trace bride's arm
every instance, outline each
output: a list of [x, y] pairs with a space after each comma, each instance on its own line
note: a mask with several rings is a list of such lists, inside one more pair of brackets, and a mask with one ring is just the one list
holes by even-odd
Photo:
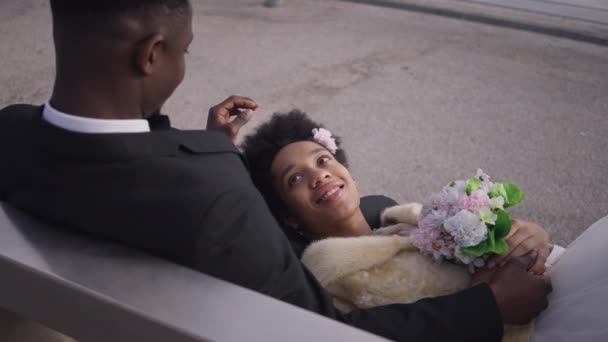
[[412, 225], [417, 225], [420, 214], [423, 206], [419, 203], [406, 203], [408, 204], [399, 205], [387, 208], [381, 214], [381, 227], [400, 223], [404, 223]]

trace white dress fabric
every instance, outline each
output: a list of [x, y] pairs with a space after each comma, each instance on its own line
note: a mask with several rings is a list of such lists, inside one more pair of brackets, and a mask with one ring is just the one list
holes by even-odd
[[551, 272], [553, 291], [549, 298], [549, 306], [536, 321], [535, 330], [532, 342], [604, 342], [608, 340], [608, 215], [591, 226], [569, 246], [553, 267]]

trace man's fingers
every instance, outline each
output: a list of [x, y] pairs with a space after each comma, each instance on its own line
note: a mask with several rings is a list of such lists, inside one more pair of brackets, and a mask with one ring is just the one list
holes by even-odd
[[533, 250], [535, 249], [534, 242], [534, 241], [531, 237], [523, 241], [518, 245], [513, 248], [509, 251], [510, 257], [516, 257], [523, 256], [528, 254]]
[[492, 276], [494, 275], [495, 271], [496, 270], [491, 270], [486, 267], [478, 269], [477, 269], [474, 274], [469, 285], [471, 287], [484, 283], [490, 284]]
[[528, 266], [526, 261], [525, 258], [512, 258], [508, 260], [507, 260], [505, 264], [505, 267], [514, 267], [519, 268], [527, 272], [527, 266]]
[[251, 117], [252, 111], [258, 108], [257, 103], [248, 97], [238, 96], [231, 96], [219, 104], [210, 108], [209, 110], [207, 124], [207, 129], [225, 132], [234, 142], [240, 128], [248, 122]]
[[239, 97], [239, 98], [235, 100], [235, 106], [238, 108], [256, 110], [258, 106], [256, 102], [253, 100], [249, 98], [245, 97]]
[[539, 251], [536, 259], [529, 271], [533, 272], [535, 274], [543, 274], [546, 270], [545, 264], [547, 260], [548, 256], [547, 254], [542, 251]]
[[539, 257], [532, 266], [529, 270], [529, 272], [531, 272], [537, 275], [539, 275], [543, 274], [546, 270], [545, 264], [546, 260]]
[[489, 258], [487, 262], [487, 267], [488, 269], [492, 269], [501, 264], [503, 259], [502, 260], [503, 255], [498, 255], [498, 254]]
[[222, 126], [222, 131], [224, 131], [233, 142], [236, 143], [237, 136], [240, 129], [249, 121], [253, 114], [253, 110], [249, 109], [241, 112], [231, 121]]
[[220, 107], [225, 109], [229, 111], [231, 115], [235, 115], [239, 113], [233, 113], [233, 109], [238, 109], [238, 108], [255, 110], [258, 106], [256, 102], [251, 99], [247, 97], [239, 96], [233, 96], [235, 95], [229, 97], [219, 105], [215, 107]]
[[228, 114], [228, 116], [233, 116], [237, 115], [244, 109], [250, 109], [255, 110], [258, 106], [256, 102], [251, 99], [247, 97], [237, 96], [231, 96], [219, 104], [210, 108], [209, 112], [209, 116], [212, 117], [220, 116]]
[[236, 129], [237, 131], [249, 121], [253, 115], [253, 110], [251, 109], [247, 109], [237, 114], [235, 118], [229, 125]]
[[518, 259], [526, 266], [526, 270], [528, 270], [533, 266], [536, 261], [538, 257], [538, 253], [536, 251], [532, 251], [528, 253], [527, 254], [518, 256], [514, 256], [514, 258]]
[[510, 255], [512, 251], [512, 249], [509, 250], [509, 251], [503, 254], [497, 254], [493, 256], [489, 259], [487, 263], [487, 268], [492, 269], [503, 264], [508, 258]]
[[529, 264], [529, 271], [538, 274], [544, 273], [545, 269], [544, 265], [547, 259], [548, 255], [548, 249], [540, 247], [537, 241], [532, 237], [524, 241], [511, 252], [511, 257], [523, 256], [528, 254], [534, 251], [536, 254], [536, 256], [532, 263]]

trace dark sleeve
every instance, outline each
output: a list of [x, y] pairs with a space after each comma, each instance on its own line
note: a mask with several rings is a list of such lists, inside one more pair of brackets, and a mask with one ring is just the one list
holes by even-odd
[[397, 205], [397, 202], [389, 197], [381, 195], [369, 195], [361, 198], [360, 204], [360, 208], [368, 224], [374, 229], [379, 228], [381, 224], [380, 223], [380, 219], [382, 211], [387, 208]]
[[285, 236], [269, 211], [260, 194], [253, 187], [241, 186], [225, 191], [215, 199], [202, 218], [201, 231], [197, 239], [195, 267], [204, 272], [262, 293], [393, 340], [402, 341], [500, 341], [502, 334], [501, 319], [491, 290], [485, 285], [463, 291], [453, 295], [422, 300], [412, 304], [398, 304], [353, 312], [347, 315], [340, 314], [333, 305], [330, 297], [294, 254]]
[[503, 333], [503, 325], [494, 296], [489, 286], [483, 284], [451, 295], [425, 299], [409, 304], [395, 304], [362, 310], [357, 310], [338, 318], [346, 323], [396, 341], [457, 341], [480, 342], [501, 341]]

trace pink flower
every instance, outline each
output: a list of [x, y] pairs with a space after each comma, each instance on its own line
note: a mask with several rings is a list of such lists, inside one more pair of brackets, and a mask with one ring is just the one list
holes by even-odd
[[441, 257], [451, 258], [452, 256], [451, 249], [446, 245], [445, 241], [441, 240], [438, 240], [432, 243], [430, 252], [433, 254], [433, 258], [436, 260], [440, 260], [443, 258]]
[[468, 210], [469, 206], [469, 197], [466, 195], [460, 195], [458, 199], [454, 205], [451, 209], [449, 213], [450, 215], [454, 215], [459, 212], [463, 210]]
[[313, 138], [315, 141], [329, 150], [333, 154], [335, 154], [338, 148], [334, 138], [333, 139], [332, 134], [329, 130], [322, 128], [315, 128], [312, 130]]
[[458, 199], [460, 194], [459, 193], [458, 189], [457, 189], [453, 187], [447, 186], [442, 190], [441, 194], [443, 198], [443, 202], [444, 200], [448, 205], [452, 205], [455, 204]]
[[490, 206], [490, 200], [487, 194], [482, 190], [475, 190], [469, 195], [467, 203], [467, 209], [473, 213], [479, 210]]
[[411, 236], [412, 240], [416, 246], [420, 249], [424, 251], [430, 251], [428, 247], [430, 247], [440, 236], [439, 230], [431, 228], [418, 228], [412, 232]]
[[437, 210], [448, 211], [449, 207], [446, 196], [441, 192], [432, 194], [426, 198], [424, 202], [422, 211], [420, 216], [426, 216], [430, 215], [433, 210]]

